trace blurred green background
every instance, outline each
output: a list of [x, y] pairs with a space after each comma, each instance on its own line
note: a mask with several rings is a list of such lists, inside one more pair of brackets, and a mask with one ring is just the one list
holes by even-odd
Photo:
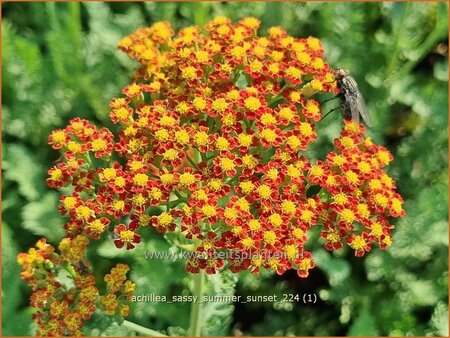
[[[316, 293], [317, 304], [289, 303], [207, 304], [204, 335], [448, 335], [448, 20], [448, 7], [445, 3], [184, 3], [3, 3], [2, 42], [2, 139], [3, 143], [2, 174], [2, 265], [3, 335], [33, 335], [31, 311], [27, 306], [30, 291], [19, 277], [20, 269], [16, 262], [16, 253], [28, 250], [42, 235], [55, 245], [64, 236], [62, 225], [64, 221], [57, 211], [58, 192], [50, 190], [45, 185], [46, 172], [58, 155], [47, 144], [47, 137], [51, 130], [64, 127], [74, 116], [88, 118], [98, 125], [112, 126], [108, 119], [108, 103], [127, 83], [136, 64], [115, 48], [118, 40], [136, 29], [161, 20], [169, 20], [176, 29], [196, 23], [201, 24], [218, 15], [229, 16], [235, 23], [240, 17], [255, 16], [262, 20], [261, 34], [266, 34], [267, 27], [281, 25], [292, 35], [298, 37], [316, 36], [324, 42], [328, 62], [334, 67], [349, 69], [358, 82], [375, 123], [369, 134], [376, 143], [386, 145], [396, 157], [388, 170], [398, 183], [398, 189], [405, 199], [406, 217], [397, 221], [392, 248], [386, 251], [375, 249], [361, 260], [345, 250], [332, 254], [322, 249], [319, 243], [310, 246], [318, 266], [305, 281], [292, 272], [280, 277], [267, 272], [259, 276], [223, 274], [211, 277], [208, 294], [269, 295]], [[132, 253], [112, 249], [112, 243], [103, 243], [92, 248], [89, 254], [99, 278], [116, 262], [125, 261], [132, 266], [132, 277], [138, 284], [137, 294], [150, 293], [168, 296], [186, 294], [190, 281], [184, 272], [182, 262], [145, 261], [144, 250], [166, 250], [169, 246], [159, 237], [148, 239]], [[189, 317], [189, 304], [135, 303], [130, 321], [173, 335], [185, 335]], [[331, 114], [319, 128], [321, 139], [311, 151], [311, 156], [321, 156], [340, 129], [340, 114]], [[105, 322], [100, 316], [93, 319], [84, 332], [95, 335], [130, 335], [135, 333], [123, 327]], [[326, 106], [325, 110], [334, 108], [335, 102]]]

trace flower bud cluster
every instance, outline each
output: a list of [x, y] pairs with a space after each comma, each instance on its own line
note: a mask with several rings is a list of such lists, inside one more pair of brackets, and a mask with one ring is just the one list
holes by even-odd
[[55, 248], [42, 239], [37, 242], [36, 248], [29, 249], [28, 253], [19, 253], [18, 262], [22, 267], [21, 277], [26, 280], [33, 292], [30, 298], [30, 305], [36, 309], [32, 317], [37, 324], [36, 336], [77, 336], [82, 335], [82, 328], [99, 306], [107, 307], [104, 300], [114, 298], [114, 312], [109, 302], [110, 309], [104, 313], [112, 315], [117, 310], [121, 316], [127, 316], [129, 311], [128, 298], [134, 290], [134, 285], [131, 281], [127, 280], [125, 275], [129, 269], [126, 265], [120, 264], [115, 268], [104, 278], [107, 283], [107, 293], [103, 296], [99, 296], [99, 291], [97, 287], [95, 278], [85, 257], [87, 246], [90, 240], [83, 236], [78, 236], [72, 239], [66, 237], [61, 241], [58, 248], [61, 254], [55, 253]]

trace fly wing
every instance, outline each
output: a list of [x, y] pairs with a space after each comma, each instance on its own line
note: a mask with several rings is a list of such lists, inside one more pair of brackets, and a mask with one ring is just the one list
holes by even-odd
[[346, 98], [349, 102], [352, 117], [355, 121], [359, 123], [359, 115], [361, 115], [363, 119], [367, 126], [372, 127], [372, 122], [364, 99], [360, 92], [356, 82], [352, 77], [348, 75], [344, 80], [346, 85], [348, 89], [346, 94]]
[[347, 92], [345, 95], [345, 99], [347, 103], [346, 105], [346, 109], [344, 110], [350, 110], [345, 112], [345, 117], [349, 119], [350, 115], [352, 120], [359, 124], [359, 116], [357, 98], [355, 94], [351, 92]]
[[364, 121], [368, 127], [372, 127], [372, 122], [371, 117], [369, 113], [364, 99], [360, 92], [357, 99], [357, 101], [358, 109]]

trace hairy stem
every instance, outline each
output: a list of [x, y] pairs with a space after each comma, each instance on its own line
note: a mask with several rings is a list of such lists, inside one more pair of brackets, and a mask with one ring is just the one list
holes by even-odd
[[147, 328], [132, 322], [125, 320], [124, 319], [123, 325], [131, 330], [132, 330], [140, 334], [145, 336], [160, 337], [167, 337], [167, 336], [161, 333]]
[[192, 336], [197, 337], [201, 336], [201, 332], [203, 321], [203, 309], [202, 298], [204, 290], [205, 282], [205, 270], [200, 270], [199, 274], [193, 274], [192, 276], [194, 283], [194, 289], [193, 296], [196, 297], [196, 302], [193, 302], [191, 306], [189, 333]]

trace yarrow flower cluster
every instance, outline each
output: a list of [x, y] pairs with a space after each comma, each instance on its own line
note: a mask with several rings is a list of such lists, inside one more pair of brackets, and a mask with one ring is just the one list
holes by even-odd
[[[61, 197], [60, 212], [68, 218], [65, 228], [68, 237], [87, 236], [94, 240], [112, 238], [117, 248], [132, 249], [141, 242], [142, 229], [150, 227], [163, 234], [175, 245], [190, 246], [200, 254], [186, 261], [186, 270], [193, 273], [203, 270], [211, 274], [224, 267], [236, 272], [248, 269], [256, 274], [263, 267], [281, 273], [294, 268], [300, 277], [306, 277], [315, 264], [312, 255], [305, 248], [310, 228], [319, 228], [326, 250], [336, 250], [347, 244], [360, 257], [374, 245], [384, 249], [391, 244], [391, 217], [403, 216], [402, 198], [396, 191], [395, 183], [383, 169], [393, 158], [385, 147], [373, 144], [365, 135], [364, 126], [345, 120], [340, 137], [334, 141], [334, 149], [323, 160], [311, 161], [306, 157], [306, 149], [317, 137], [315, 126], [323, 117], [316, 93], [338, 93], [333, 69], [324, 61], [322, 44], [316, 37], [293, 38], [282, 27], [271, 27], [265, 37], [257, 36], [260, 20], [246, 17], [233, 25], [228, 18], [217, 17], [202, 27], [193, 26], [181, 29], [176, 36], [168, 22], [160, 22], [137, 31], [119, 42], [119, 48], [140, 63], [130, 83], [122, 90], [123, 96], [111, 100], [110, 120], [120, 128], [117, 137], [107, 128], [98, 128], [86, 120], [75, 117], [65, 129], [53, 131], [48, 142], [62, 153], [62, 157], [49, 171], [48, 186], [55, 188], [73, 186], [73, 193]], [[114, 296], [101, 297], [108, 312], [117, 310]], [[240, 253], [220, 258], [219, 252]], [[117, 289], [117, 284], [108, 282], [112, 291]]]
[[[107, 283], [107, 293], [99, 297], [99, 291], [96, 285], [96, 280], [85, 257], [86, 249], [89, 242], [88, 237], [78, 236], [72, 239], [65, 238], [60, 242], [59, 247], [60, 254], [55, 252], [55, 248], [43, 239], [39, 240], [36, 245], [37, 249], [32, 248], [26, 253], [19, 253], [18, 261], [22, 268], [21, 276], [33, 290], [30, 300], [30, 305], [37, 309], [32, 318], [38, 324], [36, 336], [77, 336], [82, 335], [81, 329], [86, 321], [90, 319], [92, 315], [98, 308], [103, 309], [106, 314], [113, 315], [117, 312], [122, 316], [126, 316], [129, 312], [128, 297], [132, 295], [136, 285], [127, 279], [125, 275], [129, 269], [125, 264], [118, 264], [105, 279]], [[118, 299], [117, 294], [124, 297]]]

